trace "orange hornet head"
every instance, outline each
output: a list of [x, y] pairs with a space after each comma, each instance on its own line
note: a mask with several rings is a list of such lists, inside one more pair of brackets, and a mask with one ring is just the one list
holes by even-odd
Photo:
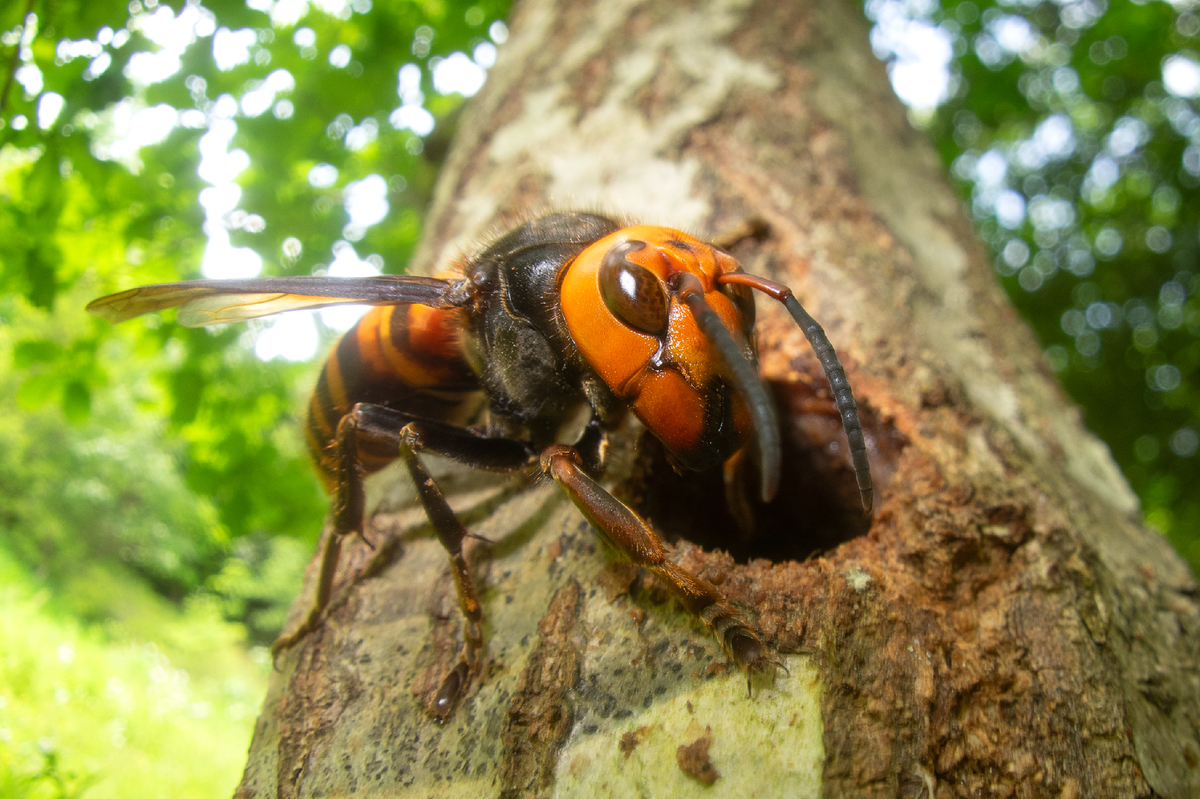
[[561, 309], [569, 331], [585, 360], [616, 395], [629, 403], [634, 413], [667, 448], [673, 462], [683, 468], [698, 469], [721, 463], [743, 445], [753, 427], [763, 459], [763, 498], [773, 497], [779, 474], [779, 433], [773, 405], [758, 377], [753, 341], [754, 303], [749, 287], [732, 283], [718, 284], [718, 276], [741, 271], [736, 259], [680, 231], [656, 226], [631, 226], [602, 238], [578, 255], [560, 277]]

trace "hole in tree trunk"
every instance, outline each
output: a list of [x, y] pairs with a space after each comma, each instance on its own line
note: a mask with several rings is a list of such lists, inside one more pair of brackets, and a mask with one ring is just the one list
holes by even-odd
[[[837, 411], [825, 390], [819, 392], [806, 382], [768, 382], [779, 411], [783, 448], [782, 477], [777, 498], [767, 505], [761, 502], [758, 469], [751, 458], [741, 477], [750, 517], [750, 529], [743, 529], [726, 500], [725, 482], [720, 468], [709, 472], [677, 474], [668, 463], [663, 446], [649, 434], [643, 435], [637, 469], [630, 483], [630, 502], [671, 543], [683, 538], [707, 549], [725, 549], [741, 564], [759, 557], [775, 562], [803, 559], [866, 533], [872, 520], [862, 512], [860, 496], [848, 458], [846, 440]], [[867, 439], [877, 507], [905, 440], [894, 428], [880, 424], [874, 413], [860, 401], [859, 409]]]

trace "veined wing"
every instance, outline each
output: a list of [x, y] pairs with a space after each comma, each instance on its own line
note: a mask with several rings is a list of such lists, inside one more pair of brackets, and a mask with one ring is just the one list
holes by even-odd
[[438, 308], [461, 306], [469, 300], [466, 280], [450, 280], [413, 276], [383, 276], [356, 278], [306, 277], [302, 276], [235, 280], [197, 280], [144, 286], [99, 298], [88, 304], [87, 311], [115, 323], [140, 315], [173, 307], [179, 307], [178, 321], [185, 326], [196, 327], [233, 322], [299, 309], [308, 309], [340, 304], [418, 304]]

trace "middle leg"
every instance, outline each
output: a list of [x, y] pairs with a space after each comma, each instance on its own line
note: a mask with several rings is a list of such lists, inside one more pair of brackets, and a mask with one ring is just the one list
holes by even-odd
[[[523, 443], [507, 439], [482, 437], [462, 428], [425, 419], [384, 406], [358, 402], [339, 422], [333, 444], [335, 452], [333, 471], [334, 493], [332, 530], [324, 539], [314, 601], [300, 624], [277, 639], [270, 650], [274, 658], [296, 645], [318, 627], [330, 602], [343, 539], [352, 534], [364, 535], [365, 491], [363, 481], [367, 473], [379, 469], [401, 454], [406, 431], [411, 427], [410, 441], [415, 449], [428, 449], [474, 468], [502, 472], [514, 470], [532, 462], [532, 451]], [[454, 564], [455, 552], [461, 553], [461, 542], [455, 540], [455, 534], [444, 535], [439, 527], [439, 535]], [[429, 501], [422, 495], [421, 500], [431, 521], [435, 518]], [[423, 483], [413, 476], [419, 488]]]
[[422, 422], [410, 422], [399, 431], [397, 444], [401, 458], [409, 471], [423, 507], [443, 547], [447, 552], [463, 619], [463, 648], [457, 663], [444, 677], [430, 705], [429, 712], [440, 721], [444, 721], [452, 711], [457, 700], [469, 687], [480, 668], [480, 653], [483, 647], [482, 609], [472, 576], [472, 569], [463, 547], [464, 542], [470, 535], [449, 505], [443, 493], [418, 456], [419, 451], [429, 451], [448, 456], [466, 464], [494, 471], [510, 471], [531, 462], [530, 452], [521, 442], [481, 437], [460, 429]]

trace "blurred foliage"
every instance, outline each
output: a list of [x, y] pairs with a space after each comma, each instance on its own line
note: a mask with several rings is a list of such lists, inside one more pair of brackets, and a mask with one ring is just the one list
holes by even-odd
[[[30, 486], [0, 516], [14, 553], [45, 573], [88, 553], [117, 559], [146, 577], [167, 596], [181, 598], [210, 579], [246, 614], [266, 601], [249, 586], [234, 587], [233, 575], [273, 564], [266, 533], [313, 541], [327, 505], [311, 472], [296, 421], [314, 366], [258, 359], [254, 348], [271, 323], [213, 331], [183, 329], [168, 318], [144, 318], [116, 328], [80, 313], [87, 299], [129, 286], [244, 270], [305, 274], [334, 266], [401, 271], [415, 244], [439, 163], [425, 154], [425, 143], [447, 138], [462, 94], [434, 90], [435, 68], [444, 61], [482, 76], [503, 33], [504, 2], [461, 3], [353, 0], [221, 0], [182, 4], [19, 1], [0, 9], [0, 62], [9, 65], [0, 126], [0, 286], [4, 332], [3, 400], [12, 411], [0, 480]], [[387, 218], [354, 218], [354, 188], [373, 187]], [[232, 572], [225, 561], [234, 542], [251, 539], [238, 550], [249, 557]], [[60, 500], [62, 487], [85, 486]], [[408, 63], [408, 83], [397, 77]]]
[[1200, 574], [1200, 370], [1200, 262], [1200, 119], [1196, 108], [1200, 87], [1200, 17], [1192, 0], [1144, 0], [1110, 5], [1104, 0], [1070, 0], [993, 3], [970, 0], [868, 0], [867, 13], [877, 24], [872, 36], [878, 54], [891, 60], [893, 82], [911, 54], [889, 44], [887, 30], [926, 26], [946, 41], [951, 79], [947, 98], [934, 113], [914, 114], [914, 121], [929, 131], [995, 257], [998, 276], [1045, 346], [1046, 361], [1085, 410], [1086, 421], [1107, 443], [1141, 499], [1148, 522], [1163, 531]]
[[0, 657], [0, 799], [28, 797], [49, 799], [158, 796], [189, 797], [229, 796], [241, 775], [253, 723], [270, 668], [265, 649], [248, 658], [235, 628], [223, 621], [213, 603], [194, 599], [180, 612], [146, 590], [103, 574], [106, 589], [119, 591], [128, 610], [138, 607], [160, 644], [142, 643], [135, 618], [102, 626], [83, 625], [24, 573], [18, 564], [0, 550], [0, 640], [5, 641]]
[[[7, 498], [0, 508], [3, 548], [35, 571], [49, 584], [73, 596], [75, 616], [97, 622], [113, 615], [115, 598], [86, 577], [86, 564], [104, 563], [132, 571], [161, 596], [180, 602], [202, 586], [220, 596], [228, 617], [248, 624], [253, 642], [268, 643], [282, 625], [282, 614], [296, 593], [312, 542], [255, 533], [232, 541], [211, 496], [221, 494], [219, 485], [210, 495], [191, 489], [180, 465], [187, 447], [181, 438], [164, 433], [170, 383], [155, 380], [182, 359], [162, 349], [140, 354], [126, 353], [111, 360], [107, 389], [97, 392], [88, 414], [72, 422], [66, 403], [38, 403], [23, 408], [23, 391], [31, 384], [7, 370], [0, 371], [0, 407], [12, 411], [0, 414], [0, 494]], [[20, 347], [42, 335], [54, 337], [58, 314], [48, 317], [27, 307], [21, 297], [0, 297], [0, 315], [9, 322], [0, 329], [0, 359], [21, 362]], [[295, 408], [303, 401], [302, 380], [293, 380], [277, 389], [260, 378], [282, 379], [247, 353], [239, 353], [246, 376], [240, 385], [249, 390], [262, 387], [267, 397], [279, 390]], [[301, 433], [286, 415], [277, 436], [280, 459], [306, 469]], [[92, 293], [85, 285], [65, 291], [63, 307], [82, 304]], [[289, 480], [308, 488], [307, 473], [291, 474], [275, 470], [268, 479]], [[91, 584], [93, 601], [70, 589]], [[323, 501], [314, 490], [315, 520], [323, 513]], [[256, 525], [268, 530], [273, 518], [265, 515]], [[119, 339], [105, 346], [123, 347]]]

